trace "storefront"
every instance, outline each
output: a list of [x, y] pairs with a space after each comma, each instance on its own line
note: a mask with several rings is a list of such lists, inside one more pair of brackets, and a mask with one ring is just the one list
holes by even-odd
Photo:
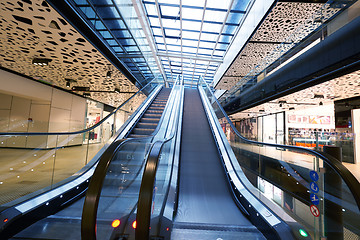
[[[96, 124], [104, 117], [105, 117], [114, 110], [114, 108], [110, 106], [91, 100], [87, 99], [87, 104], [86, 127], [88, 128], [95, 125]], [[112, 134], [112, 131], [114, 131], [114, 116], [112, 116], [106, 120], [105, 121], [101, 126], [94, 129], [89, 132], [89, 142], [92, 143], [98, 143], [103, 142], [108, 140]]]

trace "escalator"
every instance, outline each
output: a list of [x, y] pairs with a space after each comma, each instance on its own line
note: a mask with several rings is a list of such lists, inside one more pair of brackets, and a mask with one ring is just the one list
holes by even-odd
[[[359, 237], [360, 203], [360, 185], [347, 169], [330, 156], [303, 148], [263, 143], [248, 140], [240, 136], [204, 81], [199, 87], [199, 93], [195, 90], [186, 89], [182, 122], [174, 148], [179, 150], [172, 154], [166, 146], [165, 140], [156, 150], [150, 152], [147, 163], [150, 167], [145, 169], [139, 195], [136, 218], [137, 228], [128, 234], [126, 239], [305, 239], [355, 239]], [[222, 131], [230, 127], [229, 131]]]
[[130, 138], [135, 138], [146, 137], [153, 133], [153, 132], [158, 125], [159, 122], [170, 94], [170, 89], [168, 88], [163, 88], [153, 101], [142, 117], [138, 122], [134, 128], [129, 134], [127, 137]]
[[[360, 200], [360, 185], [345, 168], [330, 157], [307, 149], [255, 142], [243, 138], [238, 134], [205, 82], [201, 82], [198, 89], [185, 89], [180, 85], [175, 85], [170, 95], [164, 112], [159, 120], [159, 112], [164, 105], [162, 93], [145, 114], [144, 108], [141, 120], [129, 130], [133, 137], [125, 140], [116, 141], [103, 154], [91, 180], [85, 201], [81, 200], [29, 229], [28, 234], [56, 231], [51, 222], [56, 222], [65, 229], [61, 238], [58, 234], [41, 235], [49, 239], [80, 239], [80, 213], [83, 201], [81, 221], [81, 239], [139, 239], [323, 239], [350, 239], [360, 236], [358, 223]], [[13, 239], [23, 239], [29, 236], [16, 235]], [[223, 132], [223, 126], [230, 127], [231, 131]], [[313, 195], [319, 196], [319, 201], [314, 203]], [[316, 193], [312, 187], [314, 182], [318, 188]], [[70, 230], [69, 224], [73, 225], [77, 232]], [[314, 180], [314, 171], [319, 176]], [[154, 127], [154, 121], [158, 121], [158, 126]], [[291, 159], [304, 159], [304, 161], [295, 161]], [[269, 185], [273, 191], [269, 196]]]
[[[156, 87], [149, 96], [122, 127], [119, 131], [118, 135], [108, 147], [97, 154], [100, 166], [101, 159], [108, 158], [108, 154], [113, 152], [114, 147], [123, 149], [114, 156], [118, 160], [113, 162], [112, 166], [108, 169], [109, 173], [104, 183], [103, 192], [107, 195], [121, 192], [125, 198], [138, 194], [137, 189], [140, 183], [136, 178], [141, 177], [140, 170], [144, 163], [146, 149], [142, 143], [148, 144], [153, 137], [152, 133], [158, 124], [164, 109], [171, 90], [166, 88]], [[54, 197], [54, 193], [49, 192], [51, 200], [38, 207], [33, 206], [34, 209], [23, 214], [10, 218], [13, 213], [17, 211], [16, 206], [9, 208], [2, 212], [5, 224], [11, 220], [11, 225], [1, 227], [0, 232], [1, 239], [6, 239], [12, 235], [12, 239], [81, 239], [81, 217], [85, 199], [83, 196], [93, 171], [89, 165], [90, 170], [85, 170], [79, 173], [80, 178], [86, 179], [79, 185], [74, 185], [81, 180], [75, 179], [64, 185], [71, 185], [77, 194], [71, 194], [67, 191], [61, 192], [64, 186], [60, 186], [58, 190], [54, 190], [58, 196]], [[115, 192], [105, 186], [112, 186], [115, 184], [118, 186]], [[35, 205], [38, 201], [45, 196], [34, 197], [35, 202], [30, 205]], [[111, 172], [124, 172], [120, 177], [116, 174], [111, 174]], [[29, 199], [24, 205], [28, 204], [33, 199]], [[92, 164], [95, 168], [97, 163], [93, 161]], [[121, 139], [121, 136], [127, 136], [127, 139]], [[138, 158], [139, 162], [131, 161]], [[60, 199], [66, 199], [63, 203]]]

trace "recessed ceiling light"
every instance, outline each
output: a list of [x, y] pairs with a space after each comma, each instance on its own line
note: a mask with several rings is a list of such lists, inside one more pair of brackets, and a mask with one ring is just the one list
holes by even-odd
[[51, 63], [52, 59], [42, 58], [35, 58], [32, 60], [32, 64], [41, 66], [45, 66], [49, 64], [50, 61]]

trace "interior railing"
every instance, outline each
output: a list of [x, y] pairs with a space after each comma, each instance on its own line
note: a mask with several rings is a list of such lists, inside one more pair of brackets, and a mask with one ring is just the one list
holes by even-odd
[[314, 239], [357, 239], [360, 235], [360, 211], [360, 184], [350, 172], [336, 159], [324, 153], [300, 147], [265, 143], [253, 141], [243, 138], [234, 126], [216, 98], [205, 82], [201, 81], [200, 85], [204, 90], [211, 104], [220, 123], [227, 124], [231, 127], [229, 131], [225, 133], [237, 160], [235, 164], [240, 164], [241, 168], [236, 172], [239, 176], [245, 174], [247, 179], [241, 179], [246, 187], [259, 199], [291, 227], [295, 223], [301, 224], [305, 229], [298, 229], [293, 233], [299, 237], [310, 237]]
[[[110, 139], [114, 139], [126, 124], [130, 116], [136, 111], [138, 107], [147, 98], [144, 93], [149, 94], [158, 86], [150, 82], [109, 114], [94, 125], [85, 129], [80, 129], [84, 126], [71, 126], [71, 128], [80, 130], [69, 132], [0, 132], [0, 209], [6, 209], [73, 180], [95, 164], [96, 161], [90, 161], [96, 156], [100, 156], [105, 150], [104, 146], [108, 146]], [[60, 126], [62, 122], [57, 122], [56, 124]]]
[[89, 184], [89, 188], [86, 195], [83, 211], [82, 222], [82, 239], [90, 240], [93, 239], [117, 239], [135, 230], [129, 224], [135, 220], [136, 207], [138, 200], [140, 185], [146, 161], [149, 151], [152, 147], [152, 143], [160, 139], [166, 138], [173, 118], [173, 113], [177, 111], [179, 94], [179, 84], [174, 84], [169, 99], [159, 123], [152, 135], [148, 137], [124, 140], [118, 142], [108, 149], [100, 160], [98, 165]]

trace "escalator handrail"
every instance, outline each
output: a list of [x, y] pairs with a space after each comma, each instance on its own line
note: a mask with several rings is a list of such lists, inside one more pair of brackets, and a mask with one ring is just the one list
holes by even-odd
[[111, 144], [102, 155], [95, 170], [91, 179], [87, 190], [83, 207], [81, 226], [81, 233], [82, 239], [86, 239], [90, 240], [92, 239], [96, 239], [96, 221], [98, 205], [101, 191], [106, 174], [112, 160], [117, 153], [118, 149], [125, 144], [131, 142], [138, 140], [139, 139], [120, 139]]
[[244, 141], [251, 144], [261, 145], [281, 148], [295, 150], [301, 152], [305, 152], [311, 155], [316, 155], [314, 156], [319, 157], [332, 167], [337, 174], [339, 174], [349, 188], [356, 202], [357, 206], [360, 212], [360, 184], [354, 176], [346, 167], [342, 165], [340, 161], [333, 157], [325, 153], [297, 146], [284, 145], [278, 144], [259, 142], [252, 140], [247, 139], [241, 135], [233, 124], [223, 108], [222, 107], [217, 98], [216, 98], [206, 82], [204, 80], [203, 82], [211, 94], [213, 98], [216, 102], [219, 108], [229, 124], [235, 134]]
[[[111, 144], [101, 157], [92, 177], [89, 183], [89, 186], [86, 195], [83, 210], [81, 225], [81, 231], [82, 239], [91, 240], [96, 240], [96, 224], [98, 205], [101, 194], [102, 187], [107, 173], [108, 168], [110, 165], [120, 147], [128, 143], [133, 142], [141, 142], [145, 140], [152, 139], [156, 135], [159, 130], [159, 126], [164, 116], [162, 116], [157, 127], [153, 133], [149, 137], [135, 138], [131, 138], [119, 140]], [[178, 81], [176, 81], [172, 89], [174, 89]]]
[[70, 132], [0, 132], [0, 136], [6, 136], [10, 135], [19, 136], [28, 136], [49, 135], [72, 135], [85, 133], [90, 131], [101, 125], [104, 122], [113, 115], [137, 95], [141, 93], [146, 88], [154, 81], [157, 79], [155, 78], [154, 78], [142, 88], [137, 92], [135, 93], [124, 102], [118, 107], [97, 123], [92, 126], [82, 130]]
[[[175, 118], [176, 122], [170, 136], [165, 139], [156, 142], [152, 144], [149, 154], [146, 160], [146, 163], [142, 179], [139, 193], [139, 197], [137, 207], [137, 213], [136, 218], [137, 226], [135, 230], [135, 238], [140, 240], [145, 239], [149, 239], [149, 230], [151, 218], [151, 214], [153, 194], [154, 185], [158, 166], [162, 149], [165, 144], [173, 139], [176, 135], [179, 123], [179, 119], [181, 108], [181, 103], [179, 103], [176, 112], [177, 116]], [[165, 202], [164, 200], [161, 210], [163, 210]], [[179, 100], [182, 101], [181, 95]], [[173, 168], [173, 163], [170, 167]]]

